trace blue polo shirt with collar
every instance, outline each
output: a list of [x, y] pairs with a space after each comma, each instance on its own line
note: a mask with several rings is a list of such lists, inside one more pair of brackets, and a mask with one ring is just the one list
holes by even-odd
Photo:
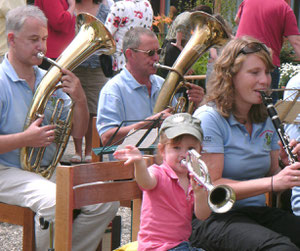
[[[278, 141], [279, 139], [271, 121], [269, 118], [263, 123], [253, 124], [252, 134], [250, 135], [243, 124], [239, 123], [232, 115], [227, 119], [220, 115], [214, 107], [205, 105], [196, 110], [193, 116], [201, 120], [201, 126], [204, 133], [203, 148], [203, 152], [210, 153], [224, 153], [224, 162], [223, 177], [226, 178], [240, 181], [260, 178], [265, 177], [269, 170], [271, 164], [270, 151], [279, 149]], [[265, 194], [260, 195], [237, 201], [234, 206], [234, 208], [245, 206], [265, 206]]]
[[[123, 121], [132, 120], [142, 120], [152, 115], [154, 106], [158, 96], [161, 87], [164, 81], [164, 79], [157, 75], [150, 75], [151, 89], [151, 96], [149, 96], [147, 87], [138, 83], [125, 66], [122, 71], [107, 82], [100, 92], [97, 116], [97, 128], [99, 135], [101, 135], [108, 130], [120, 125]], [[122, 125], [124, 126], [132, 124], [137, 122], [127, 122]]]
[[[299, 143], [300, 141], [300, 113], [299, 113], [296, 119], [298, 122], [298, 124], [286, 124], [285, 126], [285, 130], [291, 139], [296, 139]], [[288, 83], [286, 87], [288, 89], [299, 89], [300, 87], [300, 73], [298, 73], [298, 74], [291, 78]], [[291, 90], [284, 92], [284, 100], [291, 101], [293, 101], [295, 98], [298, 92]], [[300, 98], [299, 96], [297, 102], [300, 102]]]
[[[0, 135], [12, 134], [22, 132], [24, 127], [25, 120], [33, 98], [34, 94], [25, 80], [19, 78], [13, 67], [8, 60], [6, 55], [0, 67]], [[42, 125], [48, 124], [57, 99], [62, 98], [65, 102], [65, 106], [62, 118], [66, 115], [71, 105], [71, 100], [68, 95], [64, 93], [61, 89], [59, 89], [53, 93], [48, 101], [45, 111], [45, 117]], [[0, 164], [14, 167], [21, 168], [20, 161], [20, 149], [16, 149], [6, 153], [0, 154]], [[42, 163], [42, 166], [48, 166], [53, 157], [54, 152], [56, 147], [54, 142], [51, 146], [46, 149]], [[34, 90], [35, 92], [46, 71], [34, 66], [34, 70], [36, 78]]]

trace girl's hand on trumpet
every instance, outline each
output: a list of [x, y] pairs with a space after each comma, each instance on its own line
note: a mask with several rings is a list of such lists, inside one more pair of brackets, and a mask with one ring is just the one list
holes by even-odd
[[193, 174], [190, 173], [190, 183], [191, 183], [194, 194], [194, 199], [195, 201], [194, 206], [194, 210], [195, 214], [198, 219], [204, 220], [210, 216], [211, 212], [211, 210], [207, 203], [208, 197], [208, 193], [204, 186], [195, 181]]

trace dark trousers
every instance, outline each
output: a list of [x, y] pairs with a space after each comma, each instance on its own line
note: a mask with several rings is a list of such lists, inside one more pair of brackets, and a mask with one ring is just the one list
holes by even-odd
[[[164, 65], [172, 67], [177, 58], [181, 52], [177, 47], [171, 44], [173, 41], [175, 44], [176, 40], [165, 40], [165, 41], [162, 47], [166, 47], [165, 50], [166, 50], [165, 55], [164, 61], [163, 63]], [[160, 69], [159, 75], [163, 77], [163, 78], [167, 78], [166, 77], [169, 72], [168, 70]]]
[[284, 251], [299, 251], [300, 243], [299, 230], [300, 232], [300, 218], [290, 213], [280, 209], [267, 207], [245, 207], [240, 209], [222, 214], [217, 214], [213, 213], [207, 220], [201, 221], [194, 219], [192, 224], [193, 226], [193, 231], [190, 239], [192, 246], [200, 247], [208, 251], [256, 251], [261, 250]]

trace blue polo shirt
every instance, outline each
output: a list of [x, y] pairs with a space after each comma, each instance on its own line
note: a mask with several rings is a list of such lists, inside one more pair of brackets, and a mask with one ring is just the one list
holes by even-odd
[[[270, 151], [279, 149], [278, 141], [279, 139], [271, 121], [269, 118], [263, 123], [253, 124], [253, 128], [251, 136], [249, 134], [244, 125], [238, 122], [232, 115], [227, 119], [220, 115], [214, 107], [204, 105], [196, 110], [193, 116], [201, 120], [201, 126], [204, 132], [203, 151], [207, 153], [224, 153], [224, 162], [223, 177], [226, 178], [240, 181], [260, 178], [265, 177], [269, 170], [271, 164]], [[264, 194], [237, 201], [234, 206], [235, 208], [243, 206], [265, 206], [265, 196]]]
[[[31, 104], [34, 94], [25, 80], [19, 78], [13, 67], [5, 55], [5, 58], [0, 66], [0, 134], [3, 135], [18, 133], [23, 131], [26, 116]], [[65, 102], [65, 107], [62, 118], [64, 117], [69, 109], [70, 109], [71, 101], [67, 94], [66, 94], [60, 89], [53, 93], [48, 102], [45, 111], [45, 116], [43, 124], [48, 124], [54, 108], [55, 102], [58, 98], [62, 98]], [[11, 166], [21, 168], [20, 161], [20, 149], [17, 149], [0, 155], [0, 164], [7, 166]], [[42, 163], [43, 166], [48, 166], [53, 156], [56, 147], [54, 143], [49, 147], [47, 147]], [[36, 78], [34, 92], [36, 90], [45, 73], [45, 71], [34, 65], [34, 70]]]
[[[164, 79], [156, 75], [151, 75], [150, 80], [152, 85], [150, 97], [148, 93], [147, 87], [138, 83], [125, 66], [122, 71], [107, 82], [100, 92], [97, 116], [97, 128], [99, 135], [103, 134], [104, 132], [121, 124], [121, 122], [129, 120], [142, 120], [152, 115], [154, 106], [158, 96], [161, 87], [164, 81]], [[135, 123], [137, 122], [132, 122], [130, 123], [124, 123], [123, 126]]]
[[[291, 139], [296, 139], [299, 143], [300, 141], [300, 113], [299, 113], [296, 119], [298, 122], [298, 124], [286, 124], [285, 126], [285, 130]], [[300, 73], [298, 73], [298, 74], [291, 78], [288, 83], [286, 87], [288, 89], [299, 89], [300, 87]], [[284, 94], [284, 100], [291, 101], [293, 101], [295, 98], [297, 94], [297, 92], [295, 91], [289, 90], [291, 91], [285, 91]], [[297, 101], [298, 102], [300, 102], [300, 96]]]

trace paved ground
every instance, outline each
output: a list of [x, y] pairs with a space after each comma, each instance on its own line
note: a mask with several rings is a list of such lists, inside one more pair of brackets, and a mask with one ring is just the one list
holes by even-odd
[[[0, 223], [0, 251], [18, 251], [22, 250], [22, 228], [19, 226], [12, 225], [4, 223]], [[121, 242], [122, 245], [128, 243], [130, 240], [130, 229], [131, 213], [129, 208], [125, 208], [121, 207], [119, 210], [118, 215], [121, 215], [122, 219], [122, 223]], [[69, 162], [71, 158], [74, 153], [74, 147], [73, 140], [71, 138], [66, 150], [66, 151], [62, 159], [65, 162]], [[102, 251], [108, 251], [107, 249]]]

